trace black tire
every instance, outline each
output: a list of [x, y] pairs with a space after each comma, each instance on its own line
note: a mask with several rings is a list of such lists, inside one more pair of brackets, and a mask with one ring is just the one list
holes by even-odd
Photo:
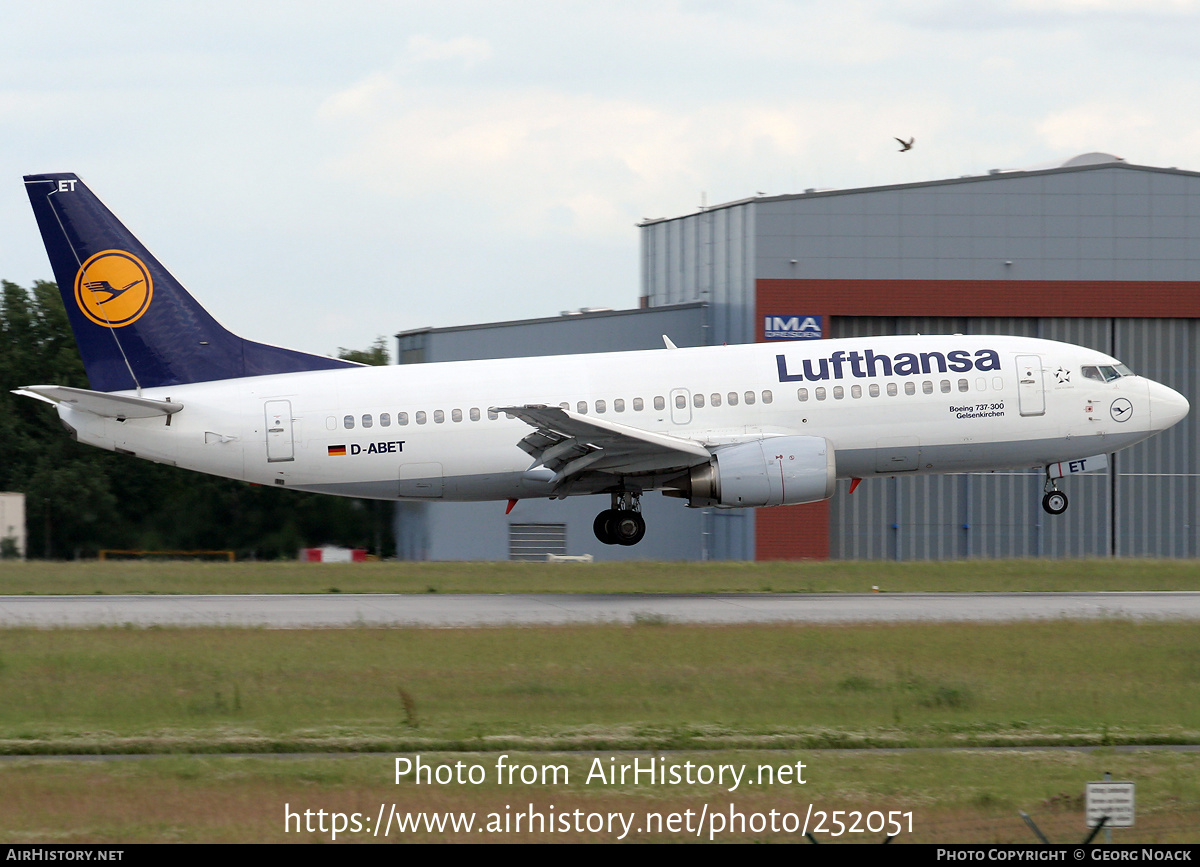
[[1068, 499], [1065, 493], [1058, 491], [1051, 491], [1044, 495], [1042, 503], [1043, 509], [1048, 513], [1052, 515], [1059, 515], [1065, 512], [1068, 507]]
[[626, 546], [632, 546], [638, 544], [644, 537], [646, 530], [646, 523], [639, 512], [628, 510], [621, 510], [616, 513], [616, 517], [609, 523], [609, 529], [616, 543]]
[[597, 539], [603, 543], [610, 545], [618, 543], [612, 530], [612, 526], [615, 518], [621, 513], [617, 510], [610, 509], [600, 512], [596, 517], [593, 524], [593, 530]]

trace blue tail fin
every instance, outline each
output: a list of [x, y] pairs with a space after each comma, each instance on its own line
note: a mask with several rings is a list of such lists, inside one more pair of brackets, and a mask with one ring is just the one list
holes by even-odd
[[184, 288], [73, 173], [26, 175], [25, 184], [92, 388], [106, 392], [271, 374], [358, 366], [353, 363], [248, 341], [228, 332], [199, 305]]

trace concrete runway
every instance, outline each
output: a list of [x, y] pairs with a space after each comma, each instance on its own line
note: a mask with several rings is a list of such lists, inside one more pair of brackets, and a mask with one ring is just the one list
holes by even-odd
[[222, 626], [284, 628], [394, 627], [399, 626], [450, 627], [658, 622], [709, 624], [761, 623], [986, 622], [1066, 618], [1077, 619], [1118, 618], [1200, 620], [1200, 592], [1154, 592], [1064, 593], [595, 595], [571, 594], [511, 595], [433, 595], [337, 594], [308, 595], [0, 596], [0, 627], [183, 626]]

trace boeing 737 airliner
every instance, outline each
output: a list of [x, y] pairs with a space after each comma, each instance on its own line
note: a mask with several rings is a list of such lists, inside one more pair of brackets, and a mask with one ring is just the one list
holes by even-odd
[[1046, 471], [1045, 510], [1058, 515], [1068, 504], [1057, 483], [1066, 474], [1105, 467], [1107, 455], [1179, 423], [1189, 410], [1188, 400], [1170, 388], [1135, 374], [1113, 357], [1079, 346], [1014, 336], [898, 336], [674, 349], [534, 358], [370, 367], [245, 340], [222, 328], [74, 174], [27, 175], [25, 183], [92, 389], [30, 384], [16, 392], [54, 404], [64, 425], [79, 441], [129, 455], [250, 482], [346, 496], [398, 500], [509, 500], [609, 493], [610, 505], [595, 520], [596, 537], [609, 544], [635, 545], [647, 531], [638, 505], [644, 492], [658, 490], [696, 507], [739, 508], [815, 502], [833, 496], [835, 479], [1041, 467]]

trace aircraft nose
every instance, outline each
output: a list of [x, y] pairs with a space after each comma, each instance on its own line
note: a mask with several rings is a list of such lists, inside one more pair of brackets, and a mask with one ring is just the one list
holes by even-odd
[[1190, 408], [1189, 402], [1184, 396], [1170, 388], [1157, 382], [1149, 381], [1149, 392], [1151, 408], [1151, 418], [1154, 427], [1159, 430], [1166, 430], [1180, 421], [1188, 415]]

